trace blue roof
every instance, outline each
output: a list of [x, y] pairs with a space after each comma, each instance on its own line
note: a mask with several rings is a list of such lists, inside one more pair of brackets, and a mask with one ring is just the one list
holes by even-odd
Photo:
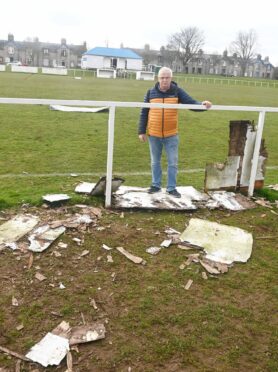
[[133, 50], [122, 48], [114, 48], [100, 47], [96, 47], [94, 48], [89, 50], [82, 55], [94, 55], [99, 56], [116, 57], [134, 59], [143, 59], [139, 55], [132, 51]]

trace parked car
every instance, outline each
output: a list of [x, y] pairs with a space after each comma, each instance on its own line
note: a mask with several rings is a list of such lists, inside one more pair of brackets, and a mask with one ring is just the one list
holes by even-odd
[[12, 61], [14, 62], [9, 62], [5, 65], [10, 66], [8, 65], [13, 66], [22, 66], [22, 63], [19, 61]]

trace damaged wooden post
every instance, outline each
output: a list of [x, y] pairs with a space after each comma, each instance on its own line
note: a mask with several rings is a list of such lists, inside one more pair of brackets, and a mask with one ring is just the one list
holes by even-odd
[[228, 157], [224, 163], [212, 163], [206, 165], [205, 186], [205, 191], [214, 190], [239, 191], [246, 193], [248, 192], [248, 196], [252, 196], [254, 189], [262, 188], [264, 183], [264, 178], [265, 162], [267, 158], [267, 154], [262, 137], [265, 111], [261, 111], [260, 114], [257, 129], [250, 120], [230, 121], [230, 127], [229, 146]]
[[112, 182], [113, 159], [114, 135], [114, 131], [115, 111], [115, 106], [110, 106], [109, 109], [108, 131], [108, 142], [107, 163], [106, 182], [105, 203], [105, 207], [107, 208], [111, 207]]

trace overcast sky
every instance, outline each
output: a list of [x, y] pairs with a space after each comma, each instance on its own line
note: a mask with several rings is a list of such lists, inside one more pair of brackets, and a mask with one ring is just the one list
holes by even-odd
[[8, 32], [14, 34], [15, 40], [21, 41], [30, 38], [38, 37], [40, 41], [47, 41], [60, 43], [61, 38], [66, 38], [68, 44], [82, 44], [85, 40], [89, 49], [98, 46], [120, 47], [121, 43], [126, 47], [143, 48], [145, 44], [149, 44], [152, 49], [158, 49], [163, 45], [167, 45], [169, 36], [183, 28], [193, 26], [197, 27], [204, 32], [205, 40], [204, 51], [208, 53], [213, 52], [222, 53], [225, 49], [229, 49], [230, 44], [236, 37], [238, 31], [248, 31], [254, 28], [258, 37], [258, 45], [256, 51], [264, 57], [269, 56], [271, 63], [278, 66], [278, 0], [257, 1], [253, 0], [172, 0], [168, 1], [141, 0], [137, 1], [131, 0], [106, 0], [102, 1], [92, 0], [71, 1], [67, 0], [50, 0], [46, 1], [32, 0], [12, 0], [3, 2], [1, 9], [0, 39], [7, 39]]

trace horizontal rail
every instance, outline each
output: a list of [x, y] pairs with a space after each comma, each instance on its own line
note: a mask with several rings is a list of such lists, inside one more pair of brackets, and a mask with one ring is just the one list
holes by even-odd
[[[179, 109], [202, 110], [206, 110], [203, 105], [170, 104], [154, 103], [130, 102], [106, 101], [76, 100], [37, 99], [25, 98], [0, 98], [0, 104], [15, 104], [38, 105], [55, 105], [78, 106], [99, 106], [118, 107], [135, 108], [133, 107], [142, 108], [166, 108]], [[278, 112], [278, 107], [264, 107], [242, 106], [233, 106], [217, 105], [213, 105], [209, 110], [228, 111], [232, 111], [267, 112]]]

